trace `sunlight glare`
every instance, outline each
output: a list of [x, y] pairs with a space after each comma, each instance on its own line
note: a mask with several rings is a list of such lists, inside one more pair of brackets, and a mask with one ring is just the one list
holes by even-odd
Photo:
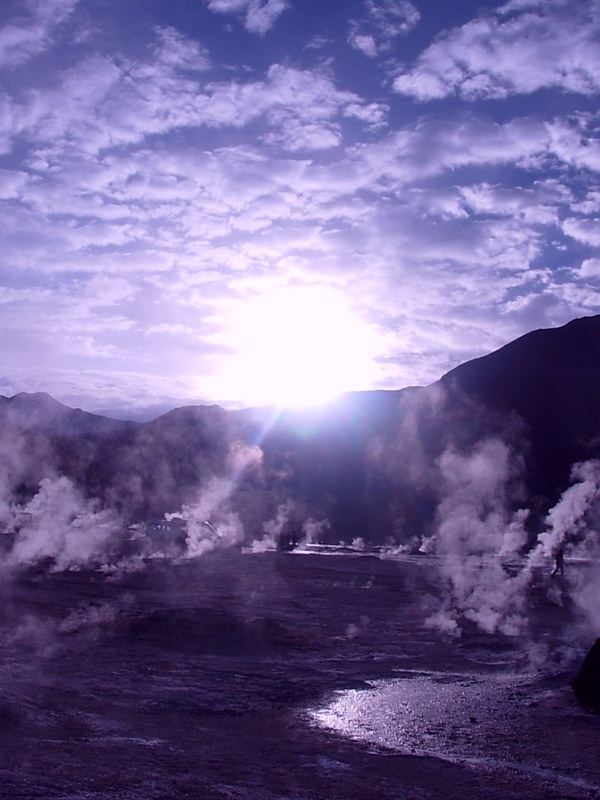
[[358, 388], [368, 388], [374, 376], [374, 336], [370, 328], [352, 312], [343, 294], [327, 287], [310, 287], [282, 288], [254, 298], [235, 314], [232, 335], [235, 353], [229, 360], [224, 378], [229, 390], [247, 404], [272, 404], [282, 406], [306, 406], [322, 403], [345, 391]]

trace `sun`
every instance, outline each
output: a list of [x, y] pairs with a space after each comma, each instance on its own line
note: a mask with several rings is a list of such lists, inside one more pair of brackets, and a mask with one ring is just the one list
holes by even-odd
[[298, 407], [322, 403], [345, 391], [358, 388], [367, 388], [374, 379], [374, 336], [371, 330], [352, 310], [344, 294], [337, 290], [322, 286], [282, 288], [254, 297], [235, 312], [230, 331], [233, 355], [229, 357], [223, 376], [226, 391], [247, 404], [269, 404]]

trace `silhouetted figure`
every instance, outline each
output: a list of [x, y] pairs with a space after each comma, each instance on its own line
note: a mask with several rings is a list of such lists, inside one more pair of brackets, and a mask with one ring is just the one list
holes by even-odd
[[556, 576], [560, 572], [561, 575], [564, 575], [564, 551], [561, 545], [556, 552], [555, 557], [555, 565], [554, 569], [552, 573], [552, 577]]
[[295, 549], [298, 543], [295, 533], [290, 534], [288, 533], [280, 533], [277, 540], [277, 549], [280, 551], [287, 552], [291, 551]]

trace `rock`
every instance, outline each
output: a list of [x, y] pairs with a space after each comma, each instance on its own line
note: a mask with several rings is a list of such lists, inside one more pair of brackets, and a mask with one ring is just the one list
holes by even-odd
[[572, 688], [579, 702], [586, 707], [595, 711], [600, 712], [600, 637], [595, 642], [585, 658], [579, 672], [572, 682]]

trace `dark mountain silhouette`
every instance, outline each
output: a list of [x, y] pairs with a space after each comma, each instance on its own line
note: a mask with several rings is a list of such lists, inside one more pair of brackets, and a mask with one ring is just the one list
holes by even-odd
[[459, 390], [474, 402], [503, 415], [517, 415], [524, 424], [523, 435], [529, 444], [528, 461], [528, 485], [531, 492], [553, 496], [568, 479], [570, 466], [575, 462], [597, 456], [600, 452], [600, 316], [575, 319], [561, 328], [531, 332], [487, 356], [463, 364], [443, 377], [441, 383], [455, 392]]
[[92, 434], [102, 434], [131, 428], [132, 423], [114, 420], [98, 415], [71, 408], [59, 402], [46, 393], [22, 393], [9, 398], [0, 396], [0, 424], [13, 427], [20, 430], [58, 435], [68, 435], [72, 436]]
[[[273, 517], [281, 503], [289, 503], [289, 526], [299, 526], [309, 517], [328, 520], [331, 541], [362, 536], [373, 541], [402, 540], [431, 524], [440, 498], [435, 462], [448, 447], [465, 454], [485, 438], [498, 437], [511, 447], [517, 469], [511, 497], [516, 505], [526, 502], [542, 515], [569, 483], [569, 473], [574, 462], [600, 456], [600, 317], [587, 317], [560, 328], [530, 333], [489, 355], [461, 365], [427, 388], [351, 393], [322, 408], [280, 412], [267, 408], [227, 411], [217, 406], [192, 406], [175, 409], [147, 423], [124, 422], [68, 408], [42, 393], [0, 399], [0, 441], [5, 500], [21, 501], [35, 493], [41, 477], [66, 475], [86, 494], [119, 511], [126, 523], [177, 512], [183, 504], [193, 504], [215, 476], [230, 482], [230, 507], [240, 515], [250, 539], [261, 534], [264, 521]], [[242, 447], [260, 447], [260, 468], [241, 469], [235, 455]]]

